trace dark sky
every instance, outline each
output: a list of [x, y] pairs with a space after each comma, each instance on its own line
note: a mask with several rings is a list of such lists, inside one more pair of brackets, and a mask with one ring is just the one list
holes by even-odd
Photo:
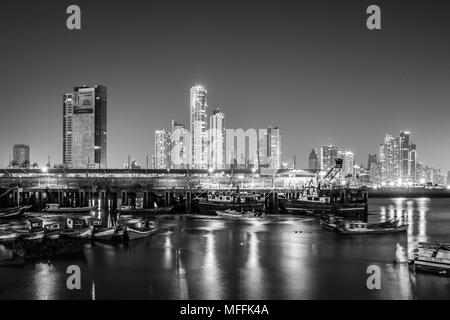
[[[281, 127], [283, 159], [296, 154], [299, 167], [305, 167], [311, 148], [328, 143], [331, 137], [333, 144], [354, 150], [358, 163], [367, 163], [367, 153], [376, 153], [386, 131], [396, 135], [402, 130], [410, 130], [417, 147], [419, 161], [450, 171], [450, 1], [422, 1], [418, 4], [408, 1], [234, 1], [141, 1], [129, 0], [122, 3], [115, 1], [29, 1], [5, 0], [0, 7], [0, 165], [6, 166], [14, 143], [25, 143], [31, 146], [31, 160], [43, 165], [50, 153], [53, 163], [62, 163], [62, 94], [81, 84], [104, 84], [108, 89], [108, 167], [121, 167], [129, 154], [141, 164], [145, 164], [145, 156], [153, 153], [154, 130], [160, 127], [169, 127], [171, 118], [189, 124], [189, 88], [198, 82], [207, 86], [209, 110], [219, 106], [225, 112], [227, 128], [264, 128], [271, 124]], [[365, 10], [369, 4], [379, 4], [382, 12], [382, 31], [367, 31]], [[80, 5], [82, 12], [82, 31], [69, 31], [66, 27], [66, 7], [71, 4]]]

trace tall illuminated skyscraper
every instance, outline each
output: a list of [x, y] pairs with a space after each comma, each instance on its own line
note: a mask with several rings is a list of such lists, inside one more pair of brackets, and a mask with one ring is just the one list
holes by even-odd
[[402, 131], [399, 136], [400, 152], [399, 158], [400, 164], [400, 179], [405, 182], [409, 180], [411, 171], [410, 168], [410, 133], [406, 131]]
[[181, 169], [186, 168], [187, 162], [188, 147], [189, 145], [188, 137], [188, 133], [183, 124], [176, 123], [175, 120], [172, 120], [170, 142], [171, 140], [171, 152], [170, 156], [171, 162], [171, 167], [177, 169]]
[[268, 148], [267, 153], [269, 157], [270, 155], [271, 161], [271, 169], [273, 169], [277, 170], [281, 168], [281, 140], [280, 131], [278, 127], [269, 127], [267, 131], [267, 138]]
[[30, 147], [27, 145], [21, 144], [17, 144], [13, 146], [13, 162], [14, 160], [16, 166], [23, 168], [29, 168], [30, 166]]
[[210, 134], [209, 141], [210, 150], [209, 157], [209, 164], [211, 168], [216, 169], [225, 169], [225, 116], [218, 108], [212, 112], [214, 114], [210, 117], [210, 121], [209, 134]]
[[335, 165], [335, 161], [337, 157], [337, 148], [331, 144], [327, 146], [322, 146], [320, 150], [320, 169], [325, 171], [329, 170]]
[[72, 93], [67, 93], [63, 95], [63, 163], [69, 168], [73, 168], [72, 157], [72, 148], [73, 126], [73, 107], [74, 101]]
[[206, 169], [208, 162], [208, 146], [207, 123], [207, 92], [204, 87], [200, 85], [196, 85], [191, 88], [190, 93], [190, 131], [191, 137], [190, 164], [192, 168], [201, 169]]
[[[107, 168], [107, 91], [105, 86], [97, 85], [93, 87], [83, 86], [74, 88], [73, 95], [69, 94], [64, 94], [64, 164], [70, 168]], [[70, 106], [70, 99], [72, 98], [72, 106]]]

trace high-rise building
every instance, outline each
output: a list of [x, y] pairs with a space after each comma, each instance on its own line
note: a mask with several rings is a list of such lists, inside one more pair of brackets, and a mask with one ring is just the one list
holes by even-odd
[[380, 160], [382, 168], [382, 181], [387, 183], [392, 182], [397, 183], [400, 178], [401, 180], [401, 173], [400, 164], [401, 166], [400, 157], [400, 139], [392, 137], [389, 133], [385, 135], [384, 143], [382, 147], [380, 147]]
[[73, 122], [73, 103], [74, 105], [73, 93], [67, 93], [63, 95], [63, 162], [67, 167], [71, 168], [73, 167], [72, 158]]
[[20, 167], [23, 168], [29, 168], [30, 166], [30, 149], [28, 145], [21, 144], [17, 144], [13, 146], [13, 161], [14, 166]]
[[372, 163], [376, 163], [378, 162], [377, 159], [377, 154], [369, 154], [368, 157], [368, 162], [367, 169], [370, 170]]
[[312, 150], [309, 155], [308, 162], [308, 169], [315, 170], [321, 169], [320, 168], [320, 162], [319, 157], [317, 153], [316, 149], [312, 149]]
[[[99, 85], [92, 87], [85, 86], [75, 87], [72, 98], [73, 100], [72, 113], [70, 113], [70, 94], [64, 95], [64, 120], [65, 124], [64, 133], [64, 155], [65, 165], [71, 168], [107, 168], [107, 92], [106, 87]], [[72, 131], [70, 131], [70, 124], [71, 122]], [[69, 147], [71, 145], [71, 152]]]
[[400, 131], [399, 141], [400, 153], [399, 157], [400, 165], [400, 177], [399, 177], [403, 182], [407, 182], [409, 180], [410, 176], [410, 161], [409, 157], [410, 153], [410, 133], [406, 131], [402, 131], [401, 133]]
[[410, 146], [409, 157], [409, 180], [414, 183], [415, 182], [417, 181], [416, 170], [417, 172], [417, 157], [416, 146], [415, 144], [411, 144]]
[[172, 120], [170, 139], [171, 143], [170, 148], [171, 148], [170, 157], [171, 167], [177, 169], [181, 169], [186, 168], [188, 162], [187, 162], [189, 142], [188, 133], [184, 125], [175, 122], [175, 120]]
[[258, 156], [257, 154], [258, 158], [257, 164], [258, 162], [258, 168], [269, 168], [270, 158], [269, 160], [268, 153], [268, 136], [267, 129], [260, 129], [258, 135]]
[[154, 154], [155, 158], [154, 167], [156, 169], [170, 169], [171, 147], [171, 143], [170, 134], [168, 130], [164, 129], [155, 130], [155, 149]]
[[224, 113], [219, 111], [221, 110], [217, 109], [213, 111], [213, 115], [210, 117], [209, 140], [210, 151], [209, 156], [209, 164], [211, 168], [216, 169], [225, 169], [225, 118]]
[[208, 162], [208, 146], [207, 123], [207, 92], [204, 87], [200, 85], [196, 85], [191, 88], [190, 93], [190, 128], [191, 140], [190, 163], [192, 168], [201, 169], [206, 169]]
[[271, 162], [271, 169], [277, 170], [281, 168], [281, 140], [280, 131], [278, 127], [269, 127], [267, 131], [267, 154], [270, 158]]
[[447, 172], [446, 181], [446, 185], [449, 186], [450, 186], [450, 171]]
[[337, 158], [337, 149], [334, 145], [333, 147], [331, 144], [328, 146], [322, 146], [320, 150], [320, 169], [323, 170], [327, 171], [331, 169], [335, 165], [335, 161]]
[[343, 161], [343, 166], [341, 171], [343, 177], [350, 176], [355, 176], [354, 167], [355, 167], [354, 154], [354, 153], [348, 150], [339, 150], [337, 154], [337, 157], [342, 159]]

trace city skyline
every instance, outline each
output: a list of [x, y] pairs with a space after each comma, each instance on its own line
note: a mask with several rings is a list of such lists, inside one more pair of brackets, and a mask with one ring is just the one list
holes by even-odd
[[[365, 5], [356, 3], [326, 6], [310, 4], [303, 8], [290, 3], [282, 6], [272, 4], [242, 5], [254, 11], [236, 11], [233, 4], [227, 6], [217, 5], [197, 11], [183, 3], [178, 7], [162, 4], [149, 10], [149, 4], [137, 3], [138, 10], [112, 4], [106, 16], [102, 13], [103, 3], [78, 2], [84, 11], [83, 29], [77, 33], [68, 33], [60, 13], [65, 11], [66, 3], [49, 2], [50, 4], [29, 4], [31, 12], [20, 12], [20, 6], [7, 2], [3, 10], [7, 13], [1, 22], [0, 35], [10, 44], [1, 51], [2, 115], [0, 122], [0, 140], [1, 162], [6, 167], [14, 144], [25, 144], [31, 147], [31, 161], [44, 166], [50, 154], [53, 164], [63, 162], [61, 95], [74, 85], [100, 83], [108, 87], [108, 167], [121, 167], [129, 154], [141, 164], [152, 154], [154, 130], [174, 117], [186, 125], [189, 95], [185, 90], [197, 82], [208, 88], [212, 109], [219, 105], [227, 115], [227, 126], [233, 128], [261, 128], [276, 122], [285, 133], [282, 140], [283, 160], [297, 156], [297, 168], [306, 168], [308, 155], [312, 147], [322, 145], [331, 138], [334, 145], [346, 145], [355, 153], [357, 163], [365, 163], [368, 153], [377, 153], [378, 138], [387, 132], [410, 131], [414, 136], [421, 162], [450, 172], [450, 150], [435, 145], [436, 136], [444, 147], [450, 143], [450, 135], [446, 121], [449, 117], [448, 66], [449, 45], [441, 31], [446, 25], [446, 4], [433, 4], [438, 7], [431, 13], [427, 4], [405, 8], [397, 4], [386, 5], [390, 14], [383, 16], [383, 25], [390, 33], [369, 34], [362, 23]], [[31, 30], [13, 19], [20, 13], [22, 20], [35, 19], [37, 24]], [[122, 16], [125, 22], [114, 36], [108, 34], [111, 25]], [[200, 30], [207, 41], [191, 43], [188, 36]], [[419, 18], [427, 14], [428, 24], [419, 19], [405, 25], [403, 16]], [[206, 16], [207, 29], [193, 22], [192, 17]], [[86, 53], [83, 48], [91, 46], [97, 48], [95, 52]], [[44, 13], [38, 17], [31, 15], [37, 10]], [[4, 32], [12, 28], [16, 31], [14, 35]], [[325, 17], [320, 12], [333, 12]], [[18, 43], [14, 38], [27, 39]], [[33, 50], [39, 41], [39, 51]]]

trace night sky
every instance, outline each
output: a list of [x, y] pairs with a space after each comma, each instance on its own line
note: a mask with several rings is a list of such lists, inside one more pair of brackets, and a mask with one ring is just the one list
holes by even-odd
[[[297, 167], [306, 167], [311, 148], [330, 143], [355, 151], [357, 163], [367, 163], [367, 154], [377, 152], [386, 132], [396, 135], [402, 130], [409, 130], [417, 147], [418, 161], [450, 171], [450, 1], [422, 1], [418, 4], [405, 1], [234, 1], [143, 1], [127, 0], [121, 4], [116, 1], [29, 1], [5, 0], [0, 7], [0, 167], [6, 167], [13, 144], [30, 144], [31, 161], [44, 165], [49, 154], [53, 164], [62, 162], [62, 95], [79, 85], [103, 84], [108, 90], [108, 167], [122, 167], [129, 154], [145, 167], [145, 156], [154, 154], [154, 129], [169, 126], [172, 118], [189, 126], [189, 88], [199, 82], [207, 87], [209, 110], [220, 107], [225, 114], [227, 128], [264, 128], [269, 125], [280, 126], [282, 136], [282, 159], [297, 155]], [[71, 4], [80, 5], [82, 13], [82, 31], [69, 31], [66, 27], [66, 7]], [[366, 28], [366, 9], [371, 3], [381, 6], [382, 31], [371, 31]]]

